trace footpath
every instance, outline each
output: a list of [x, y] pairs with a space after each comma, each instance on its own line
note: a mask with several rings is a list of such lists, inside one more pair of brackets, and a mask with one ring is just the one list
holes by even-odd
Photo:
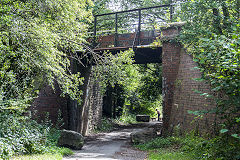
[[120, 126], [117, 130], [107, 133], [100, 133], [96, 134], [86, 137], [84, 146], [83, 146], [82, 150], [78, 150], [74, 151], [74, 155], [68, 157], [64, 157], [63, 160], [117, 160], [146, 160], [147, 158], [147, 152], [141, 151], [133, 147], [132, 147], [130, 139], [130, 134], [137, 131], [142, 129], [145, 125], [146, 124], [135, 124], [137, 125], [125, 126]]

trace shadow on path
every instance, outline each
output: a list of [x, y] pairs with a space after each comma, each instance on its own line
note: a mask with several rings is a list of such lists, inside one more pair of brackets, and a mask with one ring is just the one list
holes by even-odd
[[74, 155], [68, 157], [64, 157], [63, 160], [86, 160], [90, 159], [103, 160], [117, 160], [115, 159], [122, 160], [142, 160], [147, 159], [147, 153], [145, 152], [132, 147], [130, 141], [130, 135], [131, 133], [140, 129], [142, 129], [138, 127], [140, 126], [132, 128], [132, 127], [123, 128], [109, 133], [103, 133], [97, 134], [87, 137], [84, 145], [82, 149], [83, 150], [78, 150], [74, 151]]

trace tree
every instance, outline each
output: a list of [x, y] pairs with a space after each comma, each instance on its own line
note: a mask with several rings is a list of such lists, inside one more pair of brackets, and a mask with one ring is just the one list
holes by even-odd
[[[240, 34], [239, 36], [240, 26], [239, 17], [240, 19], [239, 9], [240, 3], [236, 0], [218, 0], [214, 1], [200, 0], [192, 0], [181, 5], [181, 20], [187, 22], [181, 33], [180, 39], [181, 41], [193, 56], [195, 61], [199, 64], [199, 68], [203, 74], [203, 79], [208, 80], [210, 83], [214, 92], [219, 93], [224, 96], [217, 99], [217, 107], [214, 112], [223, 120], [224, 130], [221, 130], [222, 133], [227, 132], [233, 136], [240, 139], [239, 132], [239, 127], [240, 95]], [[204, 95], [208, 96], [210, 95], [206, 94]], [[239, 134], [232, 134], [237, 133]]]
[[81, 92], [78, 88], [78, 85], [82, 83], [82, 79], [80, 73], [74, 74], [69, 70], [70, 62], [70, 58], [74, 55], [76, 50], [83, 50], [82, 44], [85, 40], [86, 34], [88, 27], [87, 23], [91, 22], [92, 18], [91, 7], [93, 3], [89, 0], [1, 0], [0, 5], [0, 91], [0, 104], [1, 108], [15, 107], [27, 104], [37, 93], [42, 84], [47, 83], [53, 87], [55, 82], [59, 85], [63, 93], [69, 95], [74, 99], [79, 99]]

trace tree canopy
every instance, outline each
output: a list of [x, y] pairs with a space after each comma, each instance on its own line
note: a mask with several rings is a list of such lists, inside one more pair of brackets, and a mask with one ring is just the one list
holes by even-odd
[[68, 94], [73, 98], [77, 99], [81, 93], [77, 86], [82, 83], [82, 79], [80, 73], [74, 74], [70, 72], [70, 58], [75, 52], [75, 50], [82, 50], [83, 48], [80, 44], [85, 41], [88, 24], [92, 19], [92, 7], [93, 3], [89, 0], [1, 0], [0, 5], [0, 83], [0, 107], [3, 108], [17, 106], [28, 101], [30, 99], [36, 94], [43, 83], [48, 83], [54, 87], [54, 82], [57, 82], [64, 94]]

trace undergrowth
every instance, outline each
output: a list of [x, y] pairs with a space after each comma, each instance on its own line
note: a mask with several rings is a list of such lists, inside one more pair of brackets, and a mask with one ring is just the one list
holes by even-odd
[[130, 124], [137, 123], [136, 119], [136, 115], [134, 114], [127, 113], [126, 115], [126, 113], [122, 115], [118, 120], [119, 123], [128, 124]]
[[52, 122], [47, 119], [41, 123], [38, 123], [34, 120], [29, 117], [23, 115], [23, 113], [9, 110], [9, 111], [0, 112], [0, 127], [1, 125], [0, 134], [0, 159], [6, 160], [12, 157], [17, 157], [22, 155], [41, 154], [54, 154], [67, 155], [72, 154], [72, 150], [65, 148], [61, 148], [57, 147], [57, 141], [60, 135], [59, 127], [53, 127]]
[[199, 136], [195, 136], [192, 134], [188, 134], [181, 137], [182, 136], [173, 137], [175, 136], [169, 137], [162, 137], [154, 139], [144, 144], [135, 145], [138, 149], [142, 150], [149, 151], [149, 159], [156, 160], [163, 160], [161, 159], [168, 160], [173, 160], [177, 159], [178, 160], [183, 159], [190, 160], [240, 160], [240, 142], [235, 139], [231, 137], [220, 136], [216, 136], [215, 138], [210, 139], [206, 139]]
[[114, 129], [114, 123], [115, 125], [114, 119], [103, 117], [100, 124], [94, 131], [97, 132], [108, 132]]
[[36, 154], [32, 155], [25, 155], [14, 157], [13, 157], [9, 160], [62, 160], [63, 156], [60, 154]]
[[113, 118], [111, 118], [103, 117], [100, 124], [94, 131], [95, 132], [107, 132], [111, 131], [117, 127], [117, 126], [122, 125], [132, 124], [137, 123], [136, 119], [136, 115], [132, 114], [124, 114], [120, 117], [115, 119]]

